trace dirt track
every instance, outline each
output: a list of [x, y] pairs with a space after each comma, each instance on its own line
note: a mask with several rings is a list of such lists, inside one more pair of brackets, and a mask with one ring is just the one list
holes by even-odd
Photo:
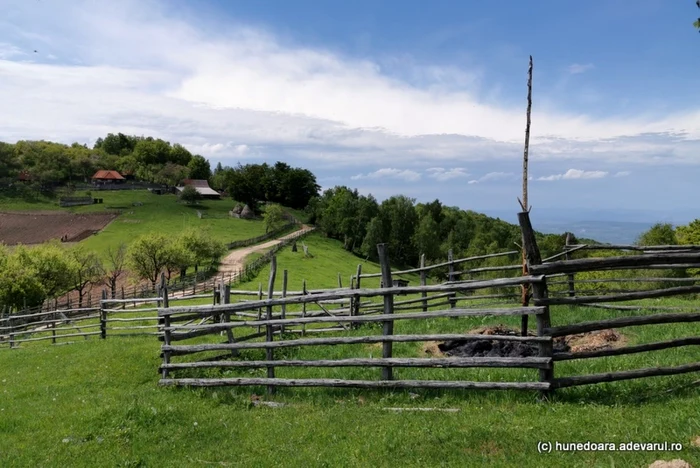
[[263, 252], [287, 239], [296, 235], [300, 232], [306, 232], [312, 229], [312, 228], [304, 224], [301, 229], [282, 237], [264, 243], [238, 249], [231, 251], [221, 262], [218, 271], [220, 275], [237, 272], [244, 267], [246, 257], [251, 254], [257, 252]]
[[53, 239], [59, 239], [65, 236], [72, 242], [78, 241], [102, 229], [119, 215], [115, 213], [96, 213], [76, 214], [59, 211], [36, 211], [34, 212], [0, 212], [0, 241], [8, 245], [23, 244], [37, 244]]

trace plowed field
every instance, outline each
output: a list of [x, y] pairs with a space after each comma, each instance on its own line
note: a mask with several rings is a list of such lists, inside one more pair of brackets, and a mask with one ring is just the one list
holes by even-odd
[[118, 216], [114, 213], [99, 213], [77, 214], [62, 212], [35, 211], [31, 212], [0, 212], [0, 241], [7, 245], [24, 244], [37, 244], [53, 239], [60, 239], [66, 235], [69, 242], [79, 241], [92, 234], [99, 231]]

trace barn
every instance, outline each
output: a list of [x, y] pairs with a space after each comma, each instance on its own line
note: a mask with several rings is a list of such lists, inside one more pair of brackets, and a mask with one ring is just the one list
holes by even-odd
[[185, 186], [190, 186], [194, 187], [199, 194], [204, 198], [215, 199], [220, 199], [220, 194], [216, 191], [210, 188], [207, 180], [193, 179], [184, 179], [181, 186], [176, 187], [176, 191], [181, 192]]

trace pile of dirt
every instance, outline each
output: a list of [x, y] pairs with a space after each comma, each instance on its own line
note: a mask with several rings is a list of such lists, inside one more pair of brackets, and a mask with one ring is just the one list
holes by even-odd
[[[537, 356], [539, 351], [537, 343], [495, 340], [486, 338], [477, 340], [453, 340], [442, 343], [437, 343], [437, 350], [440, 355], [463, 357], [524, 357]], [[626, 339], [617, 331], [610, 329], [575, 335], [554, 339], [554, 352], [577, 352], [598, 350], [618, 347], [626, 344]], [[466, 332], [469, 334], [511, 336], [520, 336], [519, 330], [502, 325], [488, 327], [482, 327]], [[435, 343], [426, 343], [423, 348], [425, 354], [437, 356]], [[531, 332], [529, 336], [534, 336]]]

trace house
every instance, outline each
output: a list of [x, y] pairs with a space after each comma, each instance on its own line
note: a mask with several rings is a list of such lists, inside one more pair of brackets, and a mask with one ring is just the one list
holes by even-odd
[[176, 187], [177, 192], [181, 192], [185, 186], [190, 186], [194, 187], [199, 194], [204, 198], [208, 198], [219, 199], [221, 195], [216, 191], [210, 188], [207, 180], [191, 179], [184, 179], [181, 186]]
[[113, 170], [99, 170], [92, 176], [92, 180], [94, 184], [117, 184], [124, 183], [126, 179], [118, 172]]

